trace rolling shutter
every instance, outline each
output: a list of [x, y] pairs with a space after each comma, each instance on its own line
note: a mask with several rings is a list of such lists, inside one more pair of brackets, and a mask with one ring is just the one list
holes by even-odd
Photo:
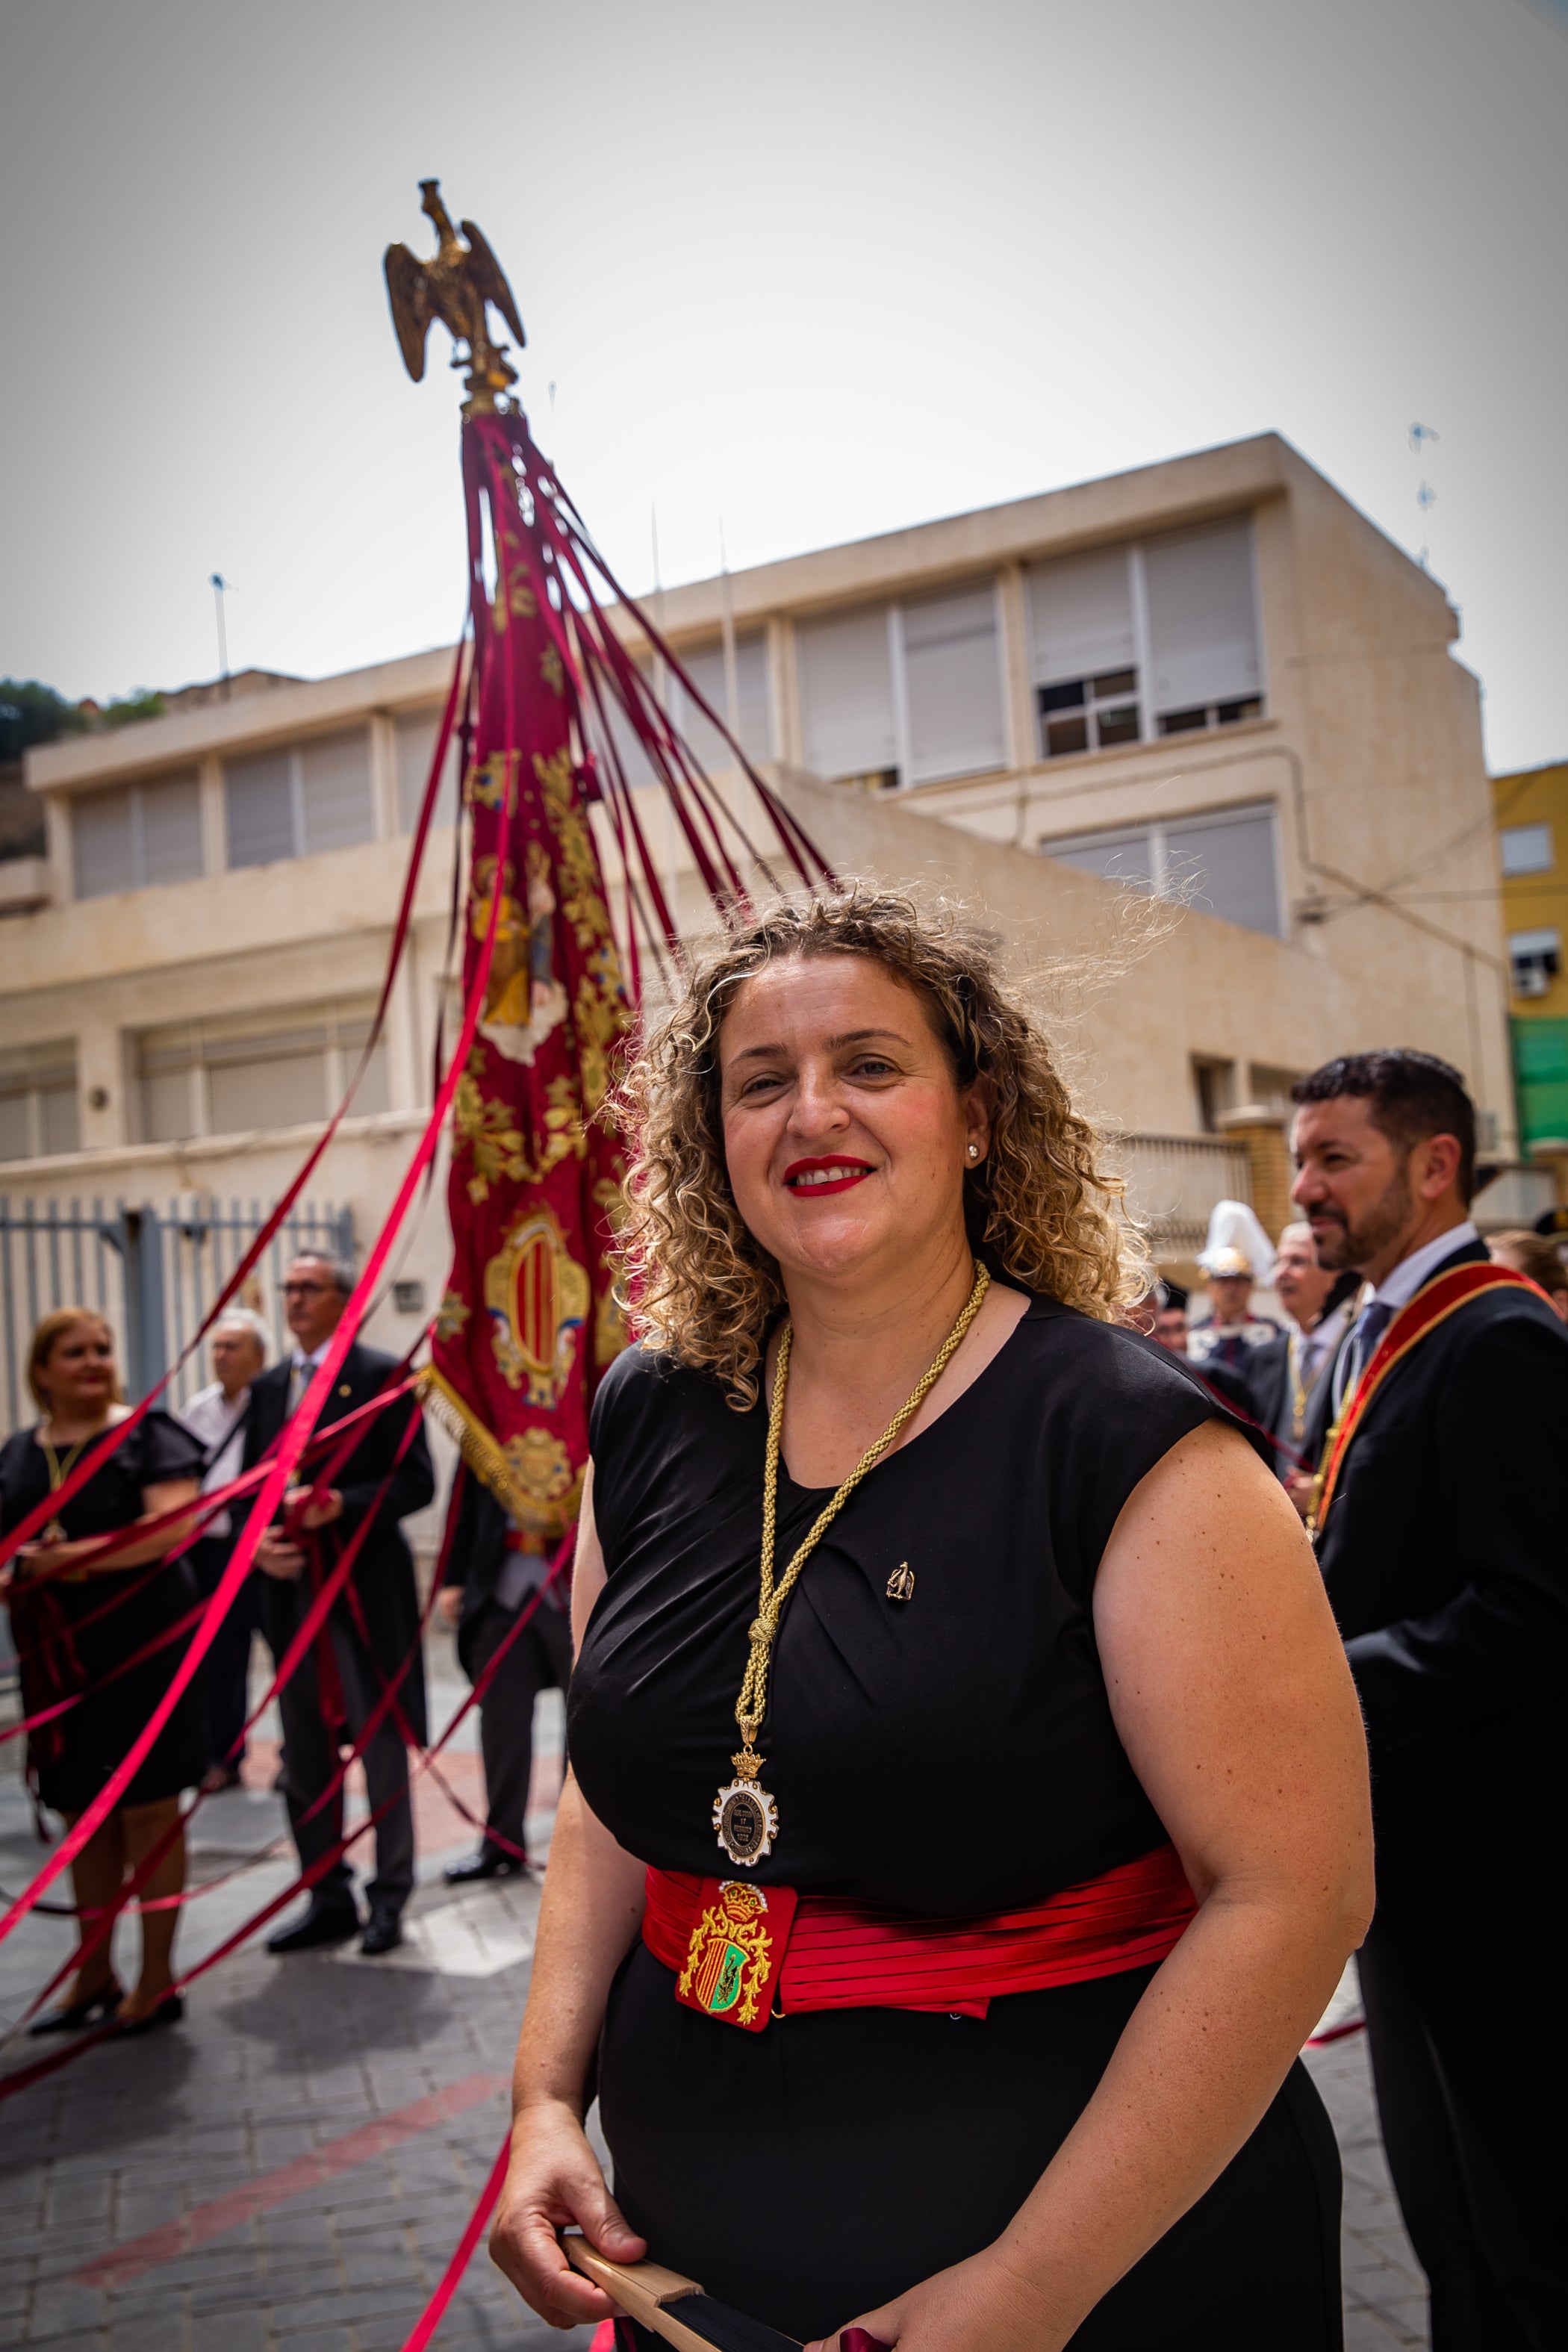
[[142, 878], [149, 885], [173, 883], [198, 877], [204, 870], [198, 780], [195, 771], [162, 778], [140, 786], [142, 851]]
[[1145, 551], [1155, 710], [1160, 713], [1255, 697], [1261, 692], [1261, 667], [1257, 631], [1250, 522], [1241, 520], [1152, 540]]
[[1131, 668], [1136, 659], [1127, 550], [1118, 547], [1032, 566], [1027, 573], [1035, 683], [1045, 686]]
[[374, 839], [374, 824], [370, 776], [368, 730], [359, 729], [306, 742], [300, 749], [304, 839], [301, 847], [308, 854], [357, 845]]
[[[416, 823], [438, 735], [441, 714], [438, 709], [399, 717], [395, 723], [395, 761], [399, 820], [402, 831], [411, 834]], [[460, 754], [458, 731], [455, 726], [437, 799], [433, 821], [437, 825], [450, 826], [456, 823], [458, 813], [458, 766]]]
[[78, 798], [72, 803], [71, 818], [75, 895], [79, 900], [127, 890], [135, 887], [134, 826], [131, 790], [128, 786]]
[[810, 772], [830, 781], [896, 769], [898, 755], [887, 608], [878, 607], [803, 625], [796, 635], [805, 763]]
[[1277, 938], [1281, 933], [1272, 809], [1262, 807], [1227, 812], [1195, 820], [1173, 823], [1165, 827], [1166, 891], [1186, 896], [1195, 909]]
[[905, 605], [901, 611], [911, 782], [992, 772], [1006, 764], [995, 591], [989, 582], [983, 586]]
[[225, 786], [228, 867], [244, 868], [287, 858], [295, 854], [295, 845], [290, 756], [284, 751], [225, 764]]

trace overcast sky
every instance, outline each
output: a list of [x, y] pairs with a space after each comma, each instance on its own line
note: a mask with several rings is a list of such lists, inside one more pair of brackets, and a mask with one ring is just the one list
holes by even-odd
[[[717, 570], [721, 518], [732, 568], [1278, 428], [1402, 546], [1429, 557], [1463, 615], [1462, 656], [1485, 683], [1489, 759], [1500, 769], [1568, 756], [1564, 609], [1568, 9], [1552, 0], [0, 0], [0, 182], [6, 231], [0, 502], [0, 670], [100, 697], [215, 673], [211, 572], [228, 576], [231, 661], [315, 676], [449, 640], [463, 598], [456, 387], [438, 331], [426, 383], [405, 380], [387, 317], [379, 258], [391, 237], [427, 249], [416, 182], [438, 173], [451, 211], [479, 222], [511, 277], [530, 338], [521, 390], [605, 551], [636, 589], [652, 581], [651, 508], [666, 584]], [[1413, 422], [1441, 436], [1414, 456]]]

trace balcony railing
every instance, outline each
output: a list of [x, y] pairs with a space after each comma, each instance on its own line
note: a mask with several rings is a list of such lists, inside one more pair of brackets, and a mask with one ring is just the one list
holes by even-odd
[[1168, 1259], [1191, 1259], [1205, 1245], [1211, 1210], [1222, 1198], [1251, 1202], [1252, 1192], [1249, 1160], [1244, 1146], [1220, 1137], [1131, 1134], [1114, 1139], [1108, 1157], [1128, 1178], [1127, 1203], [1131, 1215], [1146, 1227], [1155, 1255]]

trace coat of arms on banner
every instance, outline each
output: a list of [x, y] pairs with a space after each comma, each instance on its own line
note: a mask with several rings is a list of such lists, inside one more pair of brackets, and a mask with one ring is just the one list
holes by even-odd
[[484, 1276], [485, 1303], [490, 1318], [495, 1360], [510, 1389], [526, 1391], [526, 1403], [545, 1411], [554, 1409], [574, 1372], [576, 1337], [589, 1310], [590, 1285], [586, 1270], [572, 1257], [557, 1218], [547, 1205], [525, 1216], [508, 1235], [501, 1249], [487, 1262]]
[[686, 1965], [676, 1984], [678, 2000], [721, 2021], [760, 2032], [767, 2023], [773, 2009], [773, 1985], [781, 1966], [797, 1899], [795, 1890], [730, 1881], [705, 1880], [699, 1893], [700, 1916], [691, 1932]]

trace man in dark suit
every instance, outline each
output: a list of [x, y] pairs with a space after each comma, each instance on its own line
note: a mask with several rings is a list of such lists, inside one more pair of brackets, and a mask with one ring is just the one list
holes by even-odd
[[1373, 1390], [1321, 1512], [1319, 1557], [1364, 1708], [1373, 1769], [1379, 1902], [1359, 1964], [1384, 2145], [1407, 2229], [1430, 2282], [1434, 2352], [1545, 2352], [1568, 2343], [1568, 2014], [1564, 2000], [1564, 1835], [1568, 1790], [1568, 1571], [1557, 1448], [1568, 1425], [1568, 1337], [1544, 1300], [1517, 1283], [1460, 1297], [1452, 1271], [1489, 1265], [1468, 1208], [1474, 1172], [1474, 1111], [1455, 1071], [1425, 1054], [1389, 1052], [1345, 1056], [1297, 1085], [1295, 1199], [1308, 1217], [1323, 1266], [1354, 1269], [1374, 1286], [1334, 1372], [1337, 1395], [1351, 1398], [1393, 1316], [1436, 1282], [1429, 1306], [1448, 1305]]
[[[340, 1764], [340, 1746], [356, 1738], [386, 1685], [413, 1652], [413, 1662], [397, 1690], [396, 1704], [414, 1738], [426, 1738], [424, 1669], [418, 1648], [419, 1611], [413, 1560], [398, 1522], [432, 1500], [435, 1478], [422, 1426], [394, 1467], [416, 1402], [407, 1399], [372, 1417], [325, 1497], [306, 1507], [301, 1488], [291, 1488], [279, 1520], [263, 1538], [255, 1558], [265, 1577], [266, 1629], [275, 1656], [280, 1657], [308, 1612], [316, 1585], [309, 1548], [313, 1539], [320, 1576], [329, 1575], [344, 1542], [374, 1510], [375, 1517], [349, 1576], [364, 1629], [363, 1636], [346, 1590], [333, 1603], [323, 1639], [312, 1643], [279, 1697], [283, 1733], [284, 1790], [300, 1860], [307, 1867], [336, 1843], [342, 1832], [342, 1792], [306, 1819]], [[353, 1269], [309, 1253], [292, 1261], [283, 1288], [293, 1353], [252, 1383], [246, 1439], [246, 1467], [259, 1459], [302, 1397], [353, 1291]], [[401, 1941], [400, 1917], [414, 1883], [414, 1839], [405, 1738], [390, 1709], [363, 1751], [371, 1811], [388, 1805], [374, 1832], [377, 1864], [361, 1948], [368, 1954], [388, 1953]], [[268, 1937], [268, 1949], [286, 1954], [351, 1938], [361, 1927], [350, 1867], [341, 1857], [316, 1884], [304, 1916]], [[347, 1352], [321, 1423], [334, 1423], [378, 1393], [396, 1369], [395, 1358], [355, 1342]]]
[[[446, 1877], [456, 1884], [514, 1874], [526, 1867], [524, 1823], [532, 1759], [532, 1728], [535, 1702], [542, 1689], [566, 1687], [572, 1663], [569, 1577], [544, 1591], [528, 1622], [511, 1642], [479, 1703], [487, 1797], [487, 1832], [476, 1855], [447, 1869]], [[447, 1623], [456, 1623], [458, 1661], [475, 1683], [548, 1577], [552, 1559], [524, 1538], [500, 1501], [477, 1476], [466, 1472], [440, 1607]]]
[[1296, 1328], [1252, 1351], [1246, 1365], [1254, 1416], [1292, 1450], [1275, 1448], [1274, 1467], [1305, 1517], [1312, 1485], [1310, 1473], [1320, 1456], [1330, 1417], [1331, 1365], [1350, 1324], [1362, 1280], [1352, 1269], [1336, 1273], [1320, 1266], [1310, 1226], [1302, 1222], [1284, 1228], [1276, 1248], [1274, 1290]]

